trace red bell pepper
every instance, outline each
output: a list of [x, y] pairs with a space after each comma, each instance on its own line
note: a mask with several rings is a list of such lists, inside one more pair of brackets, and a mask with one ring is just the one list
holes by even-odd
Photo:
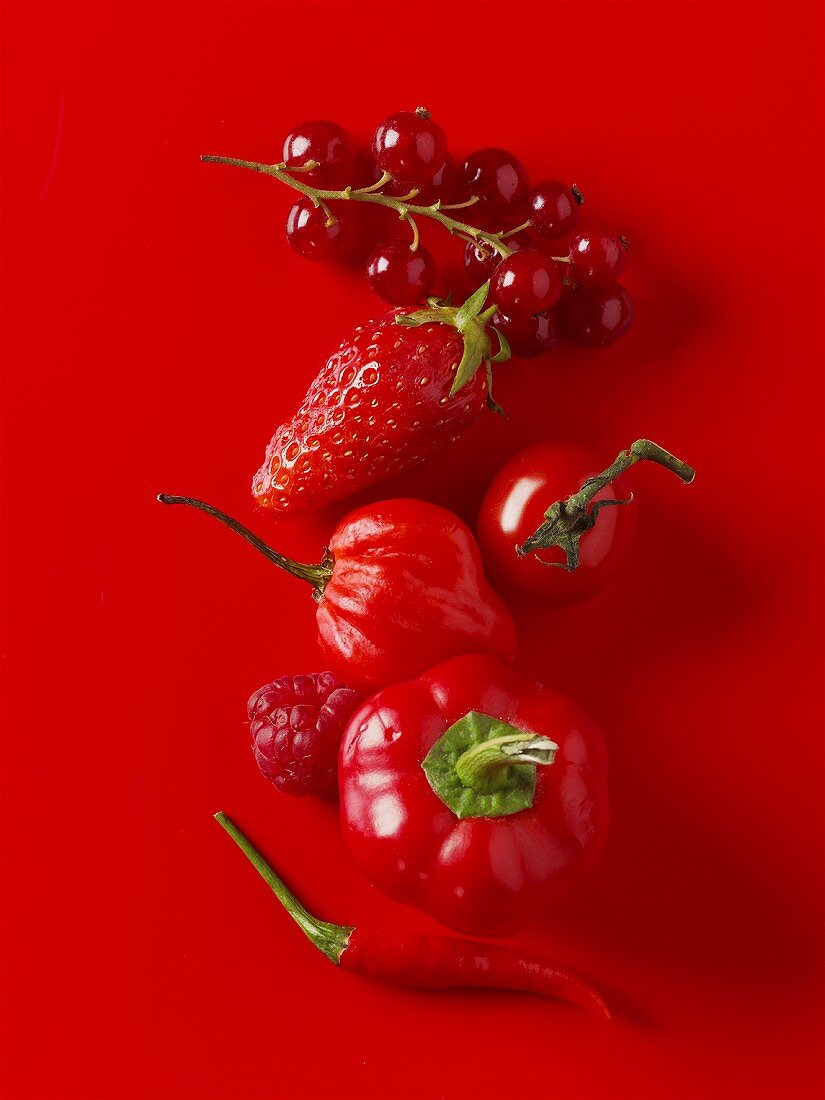
[[342, 740], [339, 761], [339, 784], [343, 830], [351, 855], [373, 883], [398, 900], [422, 909], [454, 929], [478, 935], [511, 934], [543, 912], [595, 862], [605, 842], [609, 816], [606, 782], [606, 752], [600, 730], [571, 700], [539, 685], [498, 660], [483, 656], [463, 656], [444, 662], [417, 679], [388, 688], [367, 701], [352, 717]]
[[161, 494], [158, 499], [164, 504], [184, 504], [204, 511], [235, 531], [281, 569], [312, 584], [320, 649], [326, 666], [351, 687], [373, 689], [410, 678], [440, 660], [463, 653], [490, 653], [510, 659], [515, 650], [515, 628], [509, 612], [485, 579], [479, 549], [470, 529], [453, 513], [437, 505], [413, 499], [398, 499], [365, 506], [350, 513], [336, 526], [320, 563], [311, 565], [295, 562], [267, 546], [259, 537], [213, 506], [195, 499]]

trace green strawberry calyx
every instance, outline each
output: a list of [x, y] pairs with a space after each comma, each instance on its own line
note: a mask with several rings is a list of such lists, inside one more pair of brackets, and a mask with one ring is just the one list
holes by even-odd
[[[507, 340], [500, 330], [488, 324], [495, 312], [495, 305], [484, 309], [491, 286], [489, 280], [480, 287], [460, 307], [453, 306], [449, 300], [429, 298], [427, 308], [412, 313], [396, 316], [396, 323], [404, 327], [416, 327], [430, 323], [440, 323], [454, 328], [462, 335], [463, 351], [449, 395], [455, 395], [474, 375], [483, 366], [486, 372], [488, 393], [487, 404], [494, 411], [502, 415], [507, 415], [492, 397], [492, 364], [506, 361], [512, 356]], [[493, 352], [491, 333], [495, 334], [497, 350]]]

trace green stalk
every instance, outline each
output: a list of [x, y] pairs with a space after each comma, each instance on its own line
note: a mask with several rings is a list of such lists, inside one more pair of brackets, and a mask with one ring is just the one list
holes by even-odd
[[695, 479], [695, 470], [686, 463], [650, 440], [640, 438], [629, 449], [621, 452], [610, 466], [600, 474], [585, 481], [580, 490], [564, 500], [554, 502], [545, 513], [545, 521], [516, 551], [519, 556], [556, 546], [563, 549], [567, 559], [566, 563], [542, 561], [542, 564], [559, 567], [572, 572], [578, 567], [580, 550], [579, 545], [581, 539], [596, 523], [599, 511], [604, 507], [626, 505], [634, 499], [620, 500], [613, 499], [594, 501], [595, 496], [615, 479], [639, 461], [653, 461], [674, 473], [687, 485]]
[[455, 772], [463, 785], [483, 794], [488, 794], [511, 787], [512, 765], [549, 765], [553, 763], [559, 746], [546, 736], [515, 733], [482, 741], [460, 755], [455, 763]]
[[338, 964], [341, 956], [346, 948], [354, 928], [321, 921], [305, 908], [244, 834], [225, 813], [219, 812], [214, 815], [216, 820], [245, 855], [271, 889], [285, 909], [311, 942], [333, 962]]
[[552, 765], [559, 746], [545, 735], [522, 730], [503, 720], [480, 712], [470, 711], [450, 726], [431, 747], [422, 764], [428, 783], [438, 797], [459, 819], [507, 816], [532, 807], [538, 767]]
[[[380, 189], [391, 177], [387, 175], [370, 187], [357, 189], [348, 186], [341, 190], [318, 189], [294, 175], [317, 166], [312, 160], [300, 168], [288, 168], [283, 164], [269, 165], [239, 158], [213, 155], [201, 155], [201, 161], [239, 167], [275, 178], [310, 199], [316, 207], [320, 207], [326, 211], [329, 219], [335, 220], [326, 203], [332, 201], [354, 201], [383, 206], [395, 210], [403, 221], [416, 217], [425, 217], [438, 222], [452, 234], [472, 243], [485, 243], [504, 259], [513, 252], [503, 238], [506, 231], [490, 233], [445, 214], [440, 200], [429, 206], [416, 205], [409, 201], [419, 193], [415, 188], [407, 195], [399, 198], [382, 193]], [[552, 257], [558, 262], [569, 263], [569, 257]], [[417, 246], [417, 230], [414, 230], [413, 244]]]

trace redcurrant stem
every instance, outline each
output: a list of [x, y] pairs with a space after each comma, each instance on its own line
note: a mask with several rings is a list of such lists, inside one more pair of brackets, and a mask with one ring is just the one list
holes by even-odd
[[478, 196], [473, 195], [467, 200], [461, 203], [449, 204], [442, 204], [440, 208], [442, 210], [458, 210], [468, 208], [476, 204], [479, 200]]
[[529, 220], [514, 228], [509, 229], [502, 233], [502, 238], [510, 237], [520, 232], [527, 230], [531, 227], [531, 223]]
[[418, 188], [414, 188], [403, 196], [398, 196], [396, 200], [400, 203], [407, 204], [409, 200], [418, 196], [420, 192]]
[[469, 244], [477, 245], [479, 243], [477, 238], [475, 238], [458, 230], [452, 229], [448, 232]]
[[412, 241], [410, 245], [410, 251], [415, 253], [418, 249], [420, 241], [420, 237], [417, 224], [414, 218], [408, 216], [406, 220], [407, 220], [412, 231]]
[[288, 168], [285, 162], [281, 162], [278, 167], [283, 170], [287, 170], [294, 173], [305, 173], [310, 172], [319, 167], [319, 162], [311, 159], [300, 166], [293, 166]]
[[[417, 189], [408, 196], [399, 198], [385, 194], [380, 191], [354, 190], [350, 185], [342, 190], [319, 189], [293, 177], [288, 170], [277, 164], [268, 165], [237, 158], [213, 155], [201, 155], [201, 162], [216, 163], [245, 168], [251, 171], [270, 176], [305, 195], [317, 206], [329, 201], [357, 201], [386, 206], [406, 217], [405, 211], [417, 217], [431, 218], [441, 224], [451, 233], [473, 243], [484, 242], [505, 258], [513, 252], [498, 235], [489, 233], [444, 214], [439, 201], [429, 206], [410, 205], [408, 198], [418, 194]], [[469, 206], [469, 202], [460, 206]]]
[[392, 180], [392, 176], [388, 173], [384, 172], [380, 178], [372, 185], [356, 189], [353, 190], [353, 195], [368, 194], [378, 191], [387, 183]]

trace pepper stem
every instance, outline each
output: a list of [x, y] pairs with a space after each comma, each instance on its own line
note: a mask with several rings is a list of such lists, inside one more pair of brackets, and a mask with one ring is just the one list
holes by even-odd
[[585, 481], [580, 490], [563, 501], [554, 502], [545, 513], [545, 520], [537, 530], [515, 550], [519, 556], [556, 546], [565, 550], [566, 562], [546, 562], [538, 558], [541, 564], [559, 567], [571, 572], [578, 568], [580, 551], [579, 544], [581, 539], [595, 524], [600, 510], [604, 507], [630, 504], [633, 497], [623, 500], [612, 499], [594, 501], [595, 497], [617, 477], [639, 461], [653, 461], [674, 473], [687, 485], [695, 479], [695, 469], [648, 439], [639, 439], [627, 450], [620, 452], [615, 461], [602, 473]]
[[306, 564], [297, 562], [281, 554], [270, 547], [261, 539], [238, 521], [208, 503], [193, 498], [164, 494], [159, 494], [157, 500], [164, 504], [182, 504], [198, 509], [215, 518], [239, 535], [266, 557], [269, 561], [290, 574], [313, 585], [313, 597], [317, 603], [321, 598], [326, 586], [332, 575], [334, 560], [329, 550], [325, 549], [324, 557], [319, 564]]
[[463, 752], [456, 761], [455, 770], [462, 784], [482, 794], [488, 794], [510, 787], [512, 765], [552, 765], [559, 746], [547, 737], [539, 735], [527, 736], [521, 732], [484, 741]]
[[502, 719], [478, 711], [469, 711], [445, 730], [430, 749], [422, 763], [422, 768], [433, 791], [459, 819], [501, 817], [518, 813], [532, 806], [537, 778], [537, 765], [552, 765], [558, 746], [546, 736], [523, 730]]
[[245, 835], [225, 813], [219, 812], [214, 815], [216, 820], [238, 846], [269, 886], [284, 908], [313, 944], [337, 965], [346, 948], [354, 928], [335, 924], [319, 920], [304, 907]]

